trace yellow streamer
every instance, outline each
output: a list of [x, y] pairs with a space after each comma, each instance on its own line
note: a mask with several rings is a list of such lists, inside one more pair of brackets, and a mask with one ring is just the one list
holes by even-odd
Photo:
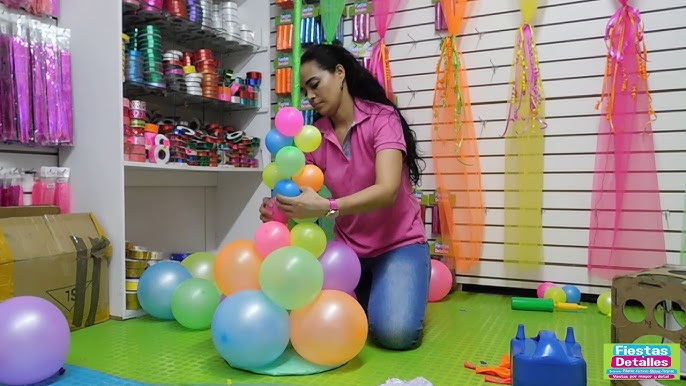
[[508, 127], [506, 131], [505, 182], [505, 197], [504, 262], [516, 264], [519, 269], [543, 265], [542, 208], [543, 174], [543, 159], [545, 118], [544, 97], [532, 27], [529, 23], [535, 15], [538, 4], [538, 0], [520, 0], [520, 8], [524, 20], [519, 30], [514, 51], [512, 89]]

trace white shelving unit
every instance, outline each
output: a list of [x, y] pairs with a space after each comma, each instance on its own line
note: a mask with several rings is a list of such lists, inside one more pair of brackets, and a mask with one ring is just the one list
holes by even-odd
[[[122, 80], [122, 40], [123, 6], [120, 0], [97, 1], [61, 0], [60, 25], [72, 29], [72, 60], [74, 105], [75, 147], [59, 151], [60, 164], [72, 168], [73, 211], [94, 212], [112, 242], [113, 252], [109, 274], [110, 312], [113, 317], [125, 319], [140, 316], [141, 312], [127, 310], [125, 298], [125, 241], [167, 253], [205, 250], [214, 252], [230, 241], [251, 237], [259, 222], [257, 211], [263, 197], [268, 196], [269, 191], [261, 182], [261, 172], [266, 160], [261, 159], [259, 168], [211, 167], [192, 167], [174, 164], [160, 165], [124, 161], [122, 136], [123, 118], [123, 97], [129, 89]], [[262, 73], [261, 109], [247, 109], [240, 106], [200, 99], [197, 107], [177, 98], [154, 96], [137, 98], [148, 102], [148, 111], [151, 105], [173, 112], [209, 116], [224, 123], [229, 122], [247, 135], [263, 139], [270, 128], [270, 78], [271, 69], [268, 49], [269, 1], [239, 1], [239, 17], [257, 33], [255, 47], [221, 56], [222, 67], [231, 67], [238, 77], [251, 70]], [[178, 36], [162, 36], [166, 40], [175, 40], [176, 47], [213, 48], [222, 45], [212, 39], [195, 39], [191, 42], [178, 41]], [[263, 145], [262, 155], [268, 154]]]

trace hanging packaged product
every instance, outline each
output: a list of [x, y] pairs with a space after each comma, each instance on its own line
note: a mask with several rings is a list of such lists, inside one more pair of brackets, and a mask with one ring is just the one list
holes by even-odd
[[442, 4], [440, 0], [431, 0], [434, 4], [434, 21], [435, 31], [447, 31], [448, 28], [444, 12], [443, 11]]
[[69, 181], [70, 177], [70, 168], [60, 167], [47, 167], [43, 166], [40, 170], [33, 185], [32, 196], [32, 206], [41, 206], [45, 205], [58, 206], [61, 214], [71, 213], [71, 198]]
[[277, 51], [289, 51], [292, 49], [293, 33], [293, 24], [292, 10], [283, 10], [279, 16], [276, 20], [276, 47]]
[[348, 9], [348, 15], [352, 17], [353, 26], [352, 31], [352, 39], [354, 43], [364, 43], [370, 41], [370, 33], [371, 29], [370, 25], [371, 21], [371, 2], [358, 0]]
[[319, 8], [311, 4], [303, 6], [302, 10], [301, 29], [301, 34], [300, 39], [302, 47], [319, 44], [324, 42], [323, 30], [319, 16]]

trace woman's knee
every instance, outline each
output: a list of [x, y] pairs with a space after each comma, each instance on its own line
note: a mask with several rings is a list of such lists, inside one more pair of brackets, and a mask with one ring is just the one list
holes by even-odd
[[370, 334], [373, 341], [378, 345], [384, 348], [392, 350], [411, 350], [416, 348], [420, 345], [423, 330], [423, 326], [421, 322], [417, 324], [407, 323], [396, 324], [389, 320], [376, 323], [370, 324]]

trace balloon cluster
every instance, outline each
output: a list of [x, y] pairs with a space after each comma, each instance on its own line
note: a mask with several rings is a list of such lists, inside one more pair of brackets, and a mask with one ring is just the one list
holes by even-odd
[[175, 320], [184, 327], [196, 330], [204, 330], [210, 327], [214, 313], [219, 303], [221, 295], [214, 281], [213, 271], [215, 263], [215, 257], [212, 253], [204, 252], [197, 252], [188, 256], [180, 263], [173, 261], [162, 261], [148, 267], [140, 278], [137, 290], [137, 296], [142, 308], [153, 317], [163, 320]]
[[345, 363], [357, 355], [364, 346], [368, 331], [366, 316], [361, 305], [350, 295], [359, 282], [361, 271], [359, 258], [351, 248], [339, 241], [326, 242], [323, 232], [315, 223], [300, 223], [291, 230], [284, 224], [274, 220], [260, 225], [253, 240], [238, 240], [225, 245], [216, 256], [215, 277], [221, 292], [227, 296], [218, 307], [212, 325], [212, 337], [218, 352], [232, 366], [249, 370], [269, 365], [282, 355], [290, 342], [294, 350], [304, 359], [316, 365], [337, 365]]
[[[275, 127], [265, 136], [265, 144], [268, 150], [274, 157], [274, 161], [265, 167], [262, 175], [263, 181], [273, 192], [273, 197], [280, 195], [288, 197], [295, 197], [301, 194], [302, 189], [309, 187], [318, 193], [324, 185], [324, 175], [320, 168], [314, 165], [306, 165], [305, 153], [313, 152], [320, 146], [322, 139], [321, 132], [316, 127], [309, 125], [304, 125], [304, 119], [301, 111], [291, 107], [280, 108], [275, 117]], [[275, 208], [274, 220], [287, 223], [286, 217]], [[311, 222], [315, 219], [293, 219], [297, 222]]]

